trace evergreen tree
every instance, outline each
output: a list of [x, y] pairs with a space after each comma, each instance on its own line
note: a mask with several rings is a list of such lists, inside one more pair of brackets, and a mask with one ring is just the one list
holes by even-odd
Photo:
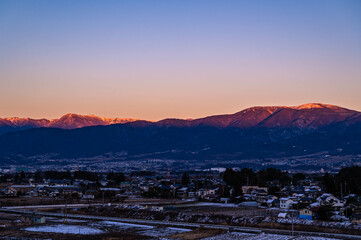
[[335, 194], [335, 184], [334, 177], [328, 173], [325, 173], [325, 174], [322, 179], [322, 183], [324, 187], [326, 192], [330, 193]]
[[190, 178], [188, 174], [189, 173], [184, 173], [182, 177], [182, 184], [183, 186], [187, 186], [190, 182]]
[[26, 176], [24, 171], [22, 171], [21, 170], [20, 175], [19, 179], [20, 177], [19, 181], [21, 182], [24, 182], [26, 180]]
[[36, 171], [34, 175], [34, 178], [35, 182], [40, 182], [42, 180], [41, 176], [41, 172], [40, 171]]

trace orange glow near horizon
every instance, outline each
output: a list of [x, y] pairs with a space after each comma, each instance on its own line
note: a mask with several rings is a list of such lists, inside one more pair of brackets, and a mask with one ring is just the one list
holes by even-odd
[[106, 4], [101, 1], [72, 2], [62, 1], [1, 1], [0, 9], [0, 117], [58, 118], [67, 113], [92, 114], [103, 117], [134, 118], [154, 121], [166, 118], [197, 118], [213, 115], [234, 113], [251, 106], [292, 106], [314, 102], [332, 104], [361, 111], [361, 3], [357, 1], [305, 1], [299, 2], [277, 1], [230, 1], [224, 2], [212, 1], [188, 2], [149, 1], [138, 3], [131, 1], [117, 1]]

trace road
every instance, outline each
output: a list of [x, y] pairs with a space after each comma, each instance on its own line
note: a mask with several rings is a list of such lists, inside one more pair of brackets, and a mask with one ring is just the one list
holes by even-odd
[[[242, 232], [253, 233], [258, 234], [263, 232], [267, 233], [276, 234], [291, 235], [291, 230], [269, 229], [264, 228], [244, 227], [232, 226], [212, 224], [192, 223], [176, 222], [165, 221], [149, 220], [140, 219], [124, 218], [113, 217], [99, 216], [90, 215], [70, 214], [66, 214], [66, 217], [72, 219], [95, 220], [120, 222], [146, 225], [167, 226], [176, 227], [189, 228], [193, 229], [201, 227], [207, 228], [218, 229], [230, 230]], [[59, 208], [70, 207], [74, 208], [79, 207], [89, 206], [89, 204], [73, 204], [69, 205], [48, 205], [7, 207], [1, 208], [0, 207], [0, 211], [4, 212], [22, 214], [27, 213], [33, 213], [32, 211], [28, 211], [28, 209], [53, 208]], [[333, 238], [344, 239], [359, 239], [361, 240], [361, 236], [344, 234], [325, 233], [317, 232], [298, 231], [294, 231], [294, 235], [300, 235], [313, 236]], [[64, 213], [42, 212], [38, 214], [50, 217], [64, 218], [65, 217]], [[101, 204], [93, 204], [96, 205], [103, 205]]]
[[102, 203], [95, 203], [91, 204], [68, 204], [50, 205], [37, 205], [21, 206], [17, 206], [3, 207], [2, 209], [14, 210], [18, 210], [35, 209], [43, 209], [62, 208], [78, 208], [92, 206], [96, 206], [105, 205]]

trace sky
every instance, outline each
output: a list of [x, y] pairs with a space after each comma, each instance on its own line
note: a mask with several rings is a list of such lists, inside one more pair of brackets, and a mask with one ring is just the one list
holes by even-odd
[[262, 1], [258, 0], [242, 1], [207, 0], [187, 1], [90, 1], [66, 1], [0, 0], [0, 117], [57, 118], [67, 113], [93, 114], [105, 117], [128, 117], [151, 120], [157, 120], [169, 117], [180, 118], [196, 118], [216, 114], [233, 113], [252, 106], [285, 105], [293, 106], [313, 102], [333, 104], [361, 111], [361, 1], [344, 0]]

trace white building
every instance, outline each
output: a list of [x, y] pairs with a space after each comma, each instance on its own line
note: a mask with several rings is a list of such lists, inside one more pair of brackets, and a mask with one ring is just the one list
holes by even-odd
[[292, 199], [288, 198], [280, 198], [280, 208], [284, 209], [288, 209], [291, 208], [292, 204], [294, 203]]

